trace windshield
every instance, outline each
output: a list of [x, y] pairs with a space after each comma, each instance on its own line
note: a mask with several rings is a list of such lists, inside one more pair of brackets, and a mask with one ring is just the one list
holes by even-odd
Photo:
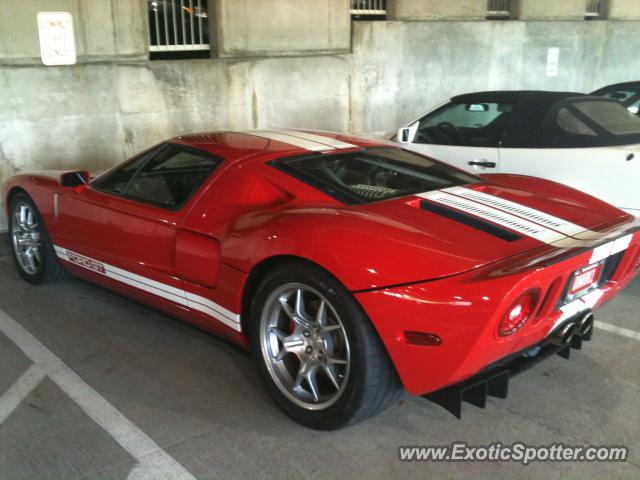
[[367, 203], [461, 185], [480, 182], [478, 178], [455, 168], [420, 155], [405, 150], [389, 148], [377, 148], [353, 153], [324, 155], [279, 159], [271, 164], [277, 168], [335, 198], [348, 204]]

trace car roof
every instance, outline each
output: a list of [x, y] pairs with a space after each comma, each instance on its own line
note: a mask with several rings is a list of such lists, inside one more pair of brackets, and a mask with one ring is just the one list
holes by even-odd
[[519, 103], [525, 100], [533, 102], [543, 102], [549, 106], [565, 98], [574, 97], [585, 96], [585, 93], [530, 90], [505, 90], [503, 91], [489, 91], [468, 93], [455, 96], [451, 98], [451, 101], [457, 103], [480, 103], [487, 102], [510, 103]]
[[257, 156], [271, 157], [276, 156], [287, 156], [315, 152], [322, 153], [390, 145], [382, 141], [361, 138], [345, 134], [313, 130], [291, 129], [263, 129], [259, 130], [206, 132], [186, 135], [173, 138], [169, 142], [201, 150], [220, 157], [231, 162]]
[[608, 85], [600, 88], [592, 92], [591, 95], [600, 95], [605, 92], [618, 90], [628, 88], [638, 90], [640, 90], [640, 81], [630, 81], [628, 82], [624, 82]]

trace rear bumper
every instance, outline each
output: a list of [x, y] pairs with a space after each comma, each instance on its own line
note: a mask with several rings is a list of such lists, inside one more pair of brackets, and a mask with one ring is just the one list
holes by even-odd
[[[528, 349], [508, 356], [486, 367], [479, 373], [461, 382], [422, 396], [441, 406], [458, 418], [461, 418], [463, 401], [480, 408], [485, 408], [487, 397], [506, 398], [509, 390], [508, 386], [510, 378], [523, 372], [552, 356], [557, 354], [566, 359], [570, 358], [571, 349], [581, 349], [584, 342], [590, 341], [593, 333], [593, 325], [588, 331], [576, 333], [568, 343], [560, 345], [553, 343], [550, 336]], [[561, 331], [565, 325], [577, 325], [584, 315], [591, 315], [586, 313], [577, 315], [563, 322], [556, 330]]]
[[[527, 350], [546, 341], [551, 333], [562, 324], [587, 311], [597, 309], [611, 299], [629, 283], [638, 272], [640, 252], [640, 232], [635, 232], [614, 271], [606, 281], [585, 296], [566, 304], [560, 303], [571, 275], [577, 270], [594, 262], [594, 250], [588, 250], [556, 262], [512, 272], [485, 267], [453, 277], [422, 283], [358, 293], [356, 297], [373, 322], [408, 393], [414, 395], [424, 395], [471, 378], [502, 359]], [[542, 300], [535, 316], [514, 334], [507, 337], [498, 337], [497, 326], [500, 318], [517, 297], [529, 289], [539, 289]], [[437, 335], [441, 341], [437, 346], [425, 346], [408, 343], [404, 335], [407, 330]]]

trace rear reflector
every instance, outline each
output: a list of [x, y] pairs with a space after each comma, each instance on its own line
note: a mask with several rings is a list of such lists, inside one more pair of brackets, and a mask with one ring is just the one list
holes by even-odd
[[403, 334], [403, 339], [405, 343], [416, 345], [425, 346], [439, 346], [442, 342], [440, 337], [434, 334], [428, 333], [419, 332], [411, 331], [405, 331]]

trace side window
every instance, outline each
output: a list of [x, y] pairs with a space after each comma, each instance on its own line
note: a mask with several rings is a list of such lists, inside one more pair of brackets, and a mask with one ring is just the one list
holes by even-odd
[[177, 209], [184, 205], [223, 160], [206, 154], [189, 151], [173, 146], [163, 149], [157, 154], [148, 160], [130, 182], [124, 193], [125, 197], [157, 205], [164, 208]]
[[597, 134], [580, 120], [566, 108], [562, 108], [558, 111], [557, 120], [558, 126], [567, 132], [572, 134], [596, 136]]
[[112, 172], [107, 174], [104, 178], [98, 177], [92, 185], [99, 189], [114, 194], [123, 194], [126, 188], [133, 176], [152, 153], [146, 152], [129, 161]]
[[541, 125], [539, 133], [539, 148], [581, 148], [620, 145], [630, 145], [640, 143], [640, 118], [618, 102], [610, 99], [587, 97], [562, 99], [548, 111]]
[[508, 121], [509, 115], [513, 107], [512, 104], [490, 102], [488, 103], [452, 103], [427, 116], [420, 120], [415, 139], [415, 143], [427, 143], [447, 145], [491, 147], [497, 147], [501, 140]]

